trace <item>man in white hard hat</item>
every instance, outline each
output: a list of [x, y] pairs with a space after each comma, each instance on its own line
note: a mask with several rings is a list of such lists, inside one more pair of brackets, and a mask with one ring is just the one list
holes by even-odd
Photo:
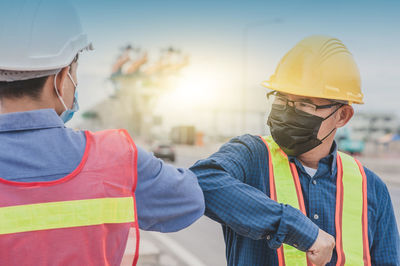
[[[226, 245], [226, 254], [228, 265], [307, 265], [311, 262], [316, 265], [400, 265], [400, 246], [399, 235], [391, 201], [387, 188], [380, 178], [349, 155], [337, 151], [337, 146], [334, 140], [336, 129], [345, 126], [354, 114], [352, 103], [363, 103], [358, 69], [351, 54], [340, 40], [327, 36], [316, 35], [305, 38], [292, 48], [281, 60], [274, 74], [264, 85], [273, 91], [267, 94], [272, 106], [268, 120], [271, 136], [264, 137], [247, 135], [234, 138], [207, 159], [198, 162], [190, 169], [197, 175], [205, 196], [206, 206], [206, 215], [222, 224]], [[327, 245], [329, 249], [320, 249]]]
[[40, 0], [30, 1], [14, 0], [0, 2], [0, 247], [0, 265], [120, 265], [130, 229], [136, 244], [132, 263], [136, 264], [139, 239], [138, 228], [163, 232], [177, 231], [188, 226], [204, 214], [204, 197], [194, 174], [186, 169], [178, 169], [161, 161], [135, 145], [126, 130], [108, 130], [99, 132], [75, 131], [64, 125], [78, 109], [77, 67], [79, 52], [93, 49], [81, 27], [78, 16], [73, 8], [67, 1]]

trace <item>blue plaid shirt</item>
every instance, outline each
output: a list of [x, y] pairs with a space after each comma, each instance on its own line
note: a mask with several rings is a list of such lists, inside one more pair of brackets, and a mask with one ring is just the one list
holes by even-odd
[[[289, 157], [296, 165], [298, 170], [308, 218], [304, 216], [297, 210], [288, 205], [278, 204], [269, 198], [269, 186], [268, 155], [266, 147], [260, 137], [249, 135], [245, 135], [235, 138], [221, 147], [219, 151], [208, 158], [197, 162], [191, 169], [197, 176], [205, 197], [206, 205], [206, 215], [217, 222], [221, 222], [226, 245], [226, 256], [228, 265], [278, 265], [275, 249], [284, 243], [294, 246], [303, 251], [308, 250], [316, 239], [319, 227], [335, 237], [336, 170], [336, 146], [334, 142], [330, 154], [319, 161], [318, 169], [313, 178], [309, 176], [300, 162], [295, 157]], [[391, 201], [387, 188], [378, 176], [368, 169], [364, 167], [367, 176], [368, 204], [368, 233], [372, 265], [400, 265], [400, 244], [398, 231]], [[335, 250], [331, 262], [327, 265], [335, 265], [337, 258]]]

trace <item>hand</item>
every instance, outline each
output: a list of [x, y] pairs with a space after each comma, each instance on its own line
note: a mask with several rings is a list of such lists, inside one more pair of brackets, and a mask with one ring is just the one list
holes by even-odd
[[333, 249], [335, 246], [335, 240], [331, 235], [320, 229], [319, 230], [318, 235], [316, 240], [309, 250], [306, 253], [308, 258], [310, 262], [317, 266], [323, 266], [330, 262], [332, 255]]

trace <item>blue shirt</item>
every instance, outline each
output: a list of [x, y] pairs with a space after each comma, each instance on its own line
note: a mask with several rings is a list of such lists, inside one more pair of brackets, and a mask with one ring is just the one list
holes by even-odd
[[[84, 132], [66, 128], [63, 122], [53, 109], [43, 109], [33, 111], [4, 114], [0, 115], [0, 177], [7, 180], [23, 182], [48, 181], [59, 179], [71, 173], [79, 164], [84, 153], [86, 140]], [[186, 227], [203, 215], [204, 211], [204, 198], [195, 176], [190, 170], [173, 167], [156, 158], [151, 154], [138, 147], [138, 156], [137, 167], [138, 179], [136, 193], [137, 208], [139, 225], [141, 229], [165, 232], [177, 231]]]
[[[198, 161], [191, 169], [198, 177], [199, 183], [204, 193], [206, 204], [206, 215], [216, 221], [221, 222], [226, 245], [226, 256], [228, 265], [278, 265], [275, 249], [284, 243], [294, 246], [303, 251], [308, 250], [315, 241], [319, 227], [335, 237], [335, 228], [334, 224], [336, 196], [336, 146], [334, 142], [330, 154], [319, 161], [318, 169], [313, 178], [308, 175], [299, 161], [293, 157], [289, 157], [296, 165], [298, 170], [308, 218], [302, 215], [300, 211], [290, 206], [276, 203], [269, 198], [269, 184], [268, 153], [265, 145], [259, 136], [244, 135], [235, 138], [221, 147], [219, 151], [204, 160]], [[368, 218], [368, 233], [372, 265], [400, 265], [400, 248], [399, 235], [391, 201], [387, 188], [380, 178], [368, 169], [364, 168], [367, 176]], [[328, 265], [335, 265], [337, 255], [335, 250], [332, 259]]]

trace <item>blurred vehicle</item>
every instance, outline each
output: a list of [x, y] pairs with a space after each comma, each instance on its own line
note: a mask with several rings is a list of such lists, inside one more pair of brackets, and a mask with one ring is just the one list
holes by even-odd
[[363, 151], [365, 147], [365, 142], [362, 140], [353, 139], [351, 131], [348, 127], [343, 127], [345, 128], [340, 128], [337, 132], [335, 139], [338, 145], [338, 149], [341, 151], [348, 153], [352, 155], [356, 155], [354, 154], [360, 155]]
[[175, 160], [175, 151], [172, 145], [168, 143], [156, 143], [152, 148], [152, 152], [155, 154], [153, 155], [161, 159], [166, 159], [172, 161], [170, 162], [174, 162]]

